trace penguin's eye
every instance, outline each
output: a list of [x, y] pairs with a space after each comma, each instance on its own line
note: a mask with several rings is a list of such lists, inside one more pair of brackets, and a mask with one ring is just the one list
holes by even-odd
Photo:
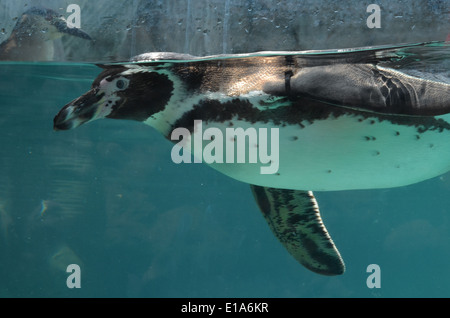
[[120, 79], [116, 81], [116, 87], [120, 90], [121, 90], [125, 89], [127, 85], [126, 81]]

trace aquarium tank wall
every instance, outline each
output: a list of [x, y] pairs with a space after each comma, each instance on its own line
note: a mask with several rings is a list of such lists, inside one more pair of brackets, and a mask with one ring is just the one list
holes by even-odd
[[[246, 53], [260, 51], [293, 51], [368, 46], [386, 44], [411, 43], [446, 39], [448, 32], [448, 1], [411, 1], [372, 2], [350, 1], [341, 2], [331, 1], [192, 1], [129, 1], [125, 2], [83, 1], [2, 1], [0, 16], [2, 23], [0, 41], [6, 40], [23, 12], [34, 6], [41, 6], [55, 10], [59, 14], [73, 22], [79, 22], [81, 27], [93, 38], [92, 42], [80, 41], [77, 37], [66, 36], [61, 39], [64, 49], [64, 55], [56, 59], [84, 62], [115, 61], [127, 60], [137, 54], [148, 52], [177, 52], [200, 56], [218, 54]], [[369, 28], [367, 24], [376, 22], [369, 16], [375, 12], [368, 7], [371, 3], [380, 7], [380, 27]], [[79, 12], [79, 20], [72, 15]], [[79, 6], [77, 10], [71, 4]]]
[[318, 275], [301, 266], [284, 248], [273, 234], [255, 202], [248, 184], [232, 179], [203, 164], [175, 164], [171, 158], [172, 144], [152, 128], [134, 121], [99, 120], [69, 131], [53, 131], [53, 118], [63, 106], [88, 91], [104, 64], [127, 63], [136, 55], [149, 52], [177, 52], [199, 57], [273, 51], [330, 50], [433, 42], [440, 47], [438, 53], [427, 51], [411, 58], [425, 70], [428, 64], [439, 65], [439, 79], [448, 84], [449, 48], [445, 42], [450, 35], [450, 0], [409, 1], [211, 0], [162, 1], [157, 0], [103, 1], [72, 0], [0, 1], [0, 297], [186, 297], [258, 297], [281, 298], [352, 297], [450, 297], [450, 276], [447, 269], [450, 263], [450, 181], [448, 173], [408, 186], [384, 189], [315, 192], [325, 223], [346, 262], [346, 273], [336, 276]]

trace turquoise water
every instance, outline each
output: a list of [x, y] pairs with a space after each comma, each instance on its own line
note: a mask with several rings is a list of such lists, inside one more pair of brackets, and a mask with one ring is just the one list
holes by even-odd
[[[202, 164], [175, 165], [169, 157], [172, 145], [151, 128], [135, 122], [107, 120], [97, 121], [70, 131], [53, 132], [53, 118], [60, 108], [89, 89], [92, 81], [101, 70], [94, 65], [79, 64], [0, 64], [0, 297], [450, 297], [450, 174], [413, 185], [395, 189], [316, 193], [325, 223], [346, 262], [346, 273], [338, 277], [324, 277], [308, 271], [295, 261], [273, 235], [259, 211], [247, 185], [226, 177]], [[79, 264], [81, 269], [81, 289], [68, 289], [66, 266], [73, 263]], [[381, 269], [381, 288], [371, 290], [366, 284], [368, 264], [378, 264]]]

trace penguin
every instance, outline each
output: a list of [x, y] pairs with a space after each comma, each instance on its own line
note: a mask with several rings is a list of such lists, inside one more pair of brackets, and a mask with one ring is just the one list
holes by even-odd
[[54, 56], [55, 48], [54, 41], [66, 34], [88, 40], [92, 40], [88, 34], [77, 28], [70, 28], [65, 19], [54, 11], [50, 9], [38, 7], [33, 7], [23, 13], [15, 25], [9, 38], [0, 44], [0, 60], [11, 61], [50, 61], [54, 60]]
[[[450, 86], [447, 82], [430, 79], [421, 73], [410, 74], [395, 67], [403, 57], [399, 53], [413, 47], [406, 45], [393, 48], [377, 47], [327, 51], [275, 52], [198, 57], [173, 53], [146, 53], [133, 58], [131, 63], [99, 65], [103, 70], [93, 82], [88, 92], [65, 105], [54, 118], [54, 130], [68, 130], [101, 118], [134, 120], [151, 126], [173, 143], [180, 140], [172, 137], [177, 129], [190, 133], [182, 137], [195, 157], [201, 157], [208, 144], [196, 153], [194, 141], [202, 138], [203, 131], [210, 128], [226, 136], [227, 129], [276, 129], [278, 136], [270, 145], [278, 145], [277, 170], [269, 174], [261, 173], [260, 168], [268, 162], [207, 162], [211, 167], [232, 178], [249, 184], [256, 202], [274, 234], [294, 258], [311, 271], [325, 275], [339, 275], [345, 272], [345, 263], [323, 223], [313, 191], [390, 188], [412, 184], [446, 173], [450, 168]], [[246, 147], [262, 148], [260, 138], [257, 143], [247, 142]]]

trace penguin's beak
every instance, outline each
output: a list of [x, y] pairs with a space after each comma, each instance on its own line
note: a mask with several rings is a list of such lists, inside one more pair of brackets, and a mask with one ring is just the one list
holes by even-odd
[[78, 28], [74, 27], [69, 27], [67, 23], [64, 19], [65, 18], [58, 17], [54, 17], [51, 23], [57, 30], [59, 32], [63, 34], [67, 34], [85, 39], [89, 40], [93, 39], [85, 32]]
[[54, 130], [67, 130], [75, 128], [87, 122], [97, 119], [105, 117], [102, 111], [104, 102], [104, 93], [99, 92], [99, 88], [94, 88], [83, 95], [64, 106], [54, 118]]

